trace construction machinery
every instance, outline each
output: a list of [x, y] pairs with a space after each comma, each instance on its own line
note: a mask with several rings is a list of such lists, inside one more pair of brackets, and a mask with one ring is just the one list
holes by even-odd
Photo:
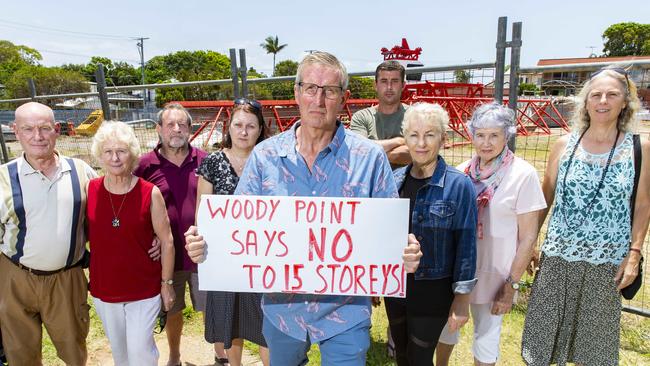
[[80, 125], [75, 128], [75, 134], [82, 136], [93, 136], [96, 132], [102, 123], [103, 123], [104, 119], [103, 113], [101, 109], [97, 109], [92, 112]]
[[[454, 133], [449, 146], [470, 143], [471, 137], [467, 128], [467, 123], [476, 108], [482, 104], [493, 102], [493, 88], [480, 83], [471, 83], [472, 79], [470, 74], [469, 82], [441, 82], [422, 79], [422, 73], [406, 75], [407, 83], [401, 96], [401, 102], [408, 105], [419, 102], [434, 103], [441, 105], [449, 114], [449, 129]], [[568, 132], [569, 126], [557, 108], [555, 99], [540, 97], [518, 98], [516, 109], [516, 126], [518, 135], [551, 135], [551, 127], [559, 127]], [[220, 100], [222, 101], [181, 101], [169, 103], [179, 103], [188, 109], [193, 118], [200, 126], [191, 138], [192, 140], [207, 132], [207, 136], [201, 141], [212, 141], [212, 137], [225, 134], [233, 105], [232, 101]], [[264, 118], [271, 132], [281, 132], [290, 128], [301, 117], [296, 100], [259, 100]], [[380, 50], [384, 60], [395, 60], [406, 68], [423, 66], [419, 59], [423, 48], [418, 47], [411, 49], [406, 39], [402, 37], [402, 43], [389, 49], [385, 47]], [[377, 99], [348, 99], [337, 117], [346, 127], [355, 111], [378, 104]], [[501, 102], [506, 106], [509, 100], [505, 97]]]

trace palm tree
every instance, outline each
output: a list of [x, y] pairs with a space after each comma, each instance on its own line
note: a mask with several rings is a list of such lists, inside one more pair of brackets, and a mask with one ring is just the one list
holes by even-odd
[[286, 44], [279, 45], [278, 35], [274, 36], [276, 37], [269, 36], [265, 39], [265, 43], [261, 43], [260, 46], [266, 50], [267, 54], [272, 53], [273, 55], [273, 70], [272, 74], [275, 75], [275, 66], [276, 54], [288, 45]]

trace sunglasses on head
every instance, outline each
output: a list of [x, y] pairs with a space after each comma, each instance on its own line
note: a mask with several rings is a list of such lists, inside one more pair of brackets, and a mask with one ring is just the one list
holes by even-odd
[[618, 67], [614, 68], [602, 68], [596, 71], [591, 74], [590, 78], [593, 78], [601, 73], [605, 71], [612, 71], [620, 74], [626, 77], [626, 80], [628, 77], [628, 73], [625, 69]]
[[250, 105], [254, 108], [260, 111], [262, 110], [262, 106], [257, 100], [253, 100], [245, 98], [238, 98], [233, 101], [234, 106], [235, 105]]

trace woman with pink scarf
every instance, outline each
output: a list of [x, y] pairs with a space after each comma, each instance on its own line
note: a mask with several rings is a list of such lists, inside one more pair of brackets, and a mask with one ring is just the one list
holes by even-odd
[[[473, 351], [475, 365], [494, 365], [498, 359], [500, 334], [503, 315], [511, 309], [518, 289], [520, 279], [529, 264], [538, 233], [538, 211], [547, 207], [535, 167], [514, 155], [507, 146], [507, 142], [516, 132], [514, 112], [500, 104], [492, 103], [478, 107], [468, 124], [475, 152], [473, 158], [457, 167], [470, 177], [476, 190], [478, 210], [477, 245], [477, 265], [476, 274], [478, 281], [470, 296], [471, 315], [474, 324]], [[446, 326], [438, 340], [436, 365], [447, 365], [452, 351], [459, 338], [459, 332], [450, 332]]]

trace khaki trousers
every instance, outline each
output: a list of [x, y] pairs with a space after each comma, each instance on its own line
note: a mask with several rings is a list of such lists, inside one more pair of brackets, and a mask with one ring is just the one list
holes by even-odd
[[89, 306], [87, 302], [87, 280], [80, 266], [51, 275], [37, 276], [17, 267], [4, 255], [0, 255], [0, 326], [2, 330], [4, 348], [10, 365], [42, 365], [42, 325], [44, 325], [57, 351], [58, 357], [68, 365], [85, 365], [87, 360], [86, 339], [89, 329]]

